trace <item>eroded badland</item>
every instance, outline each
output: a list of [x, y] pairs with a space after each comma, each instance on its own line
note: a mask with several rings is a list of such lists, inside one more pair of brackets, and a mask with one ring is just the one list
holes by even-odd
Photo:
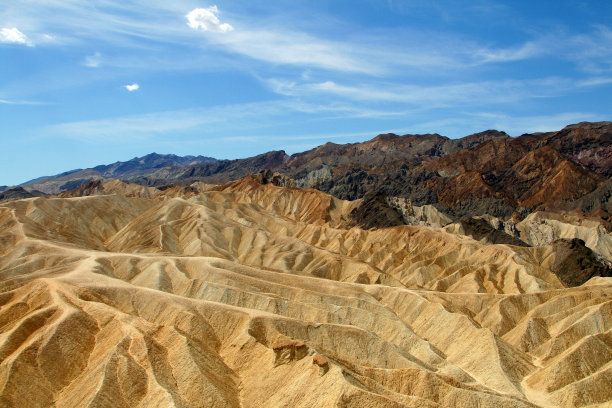
[[[373, 229], [360, 229], [350, 217], [362, 201], [343, 201], [317, 190], [280, 187], [251, 176], [222, 186], [196, 185], [163, 189], [112, 182], [101, 185], [94, 195], [16, 200], [0, 203], [0, 405], [16, 407], [453, 407], [607, 406], [612, 397], [612, 278], [589, 276], [572, 286], [558, 272], [569, 251], [547, 242], [531, 242], [537, 246], [494, 244], [465, 235], [461, 224], [436, 225], [436, 214], [429, 214], [429, 226], [401, 226]], [[599, 258], [610, 257], [611, 237], [601, 224], [536, 214], [519, 225], [526, 237], [536, 241], [546, 226], [559, 237], [581, 237]]]

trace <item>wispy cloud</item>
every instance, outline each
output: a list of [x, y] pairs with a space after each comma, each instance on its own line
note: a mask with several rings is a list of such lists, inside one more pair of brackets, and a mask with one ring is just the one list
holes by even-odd
[[139, 84], [135, 83], [131, 84], [129, 84], [124, 86], [127, 91], [132, 92], [139, 90], [140, 87]]
[[21, 44], [29, 46], [33, 46], [33, 43], [29, 40], [27, 36], [18, 29], [16, 27], [10, 28], [5, 27], [0, 30], [0, 43], [6, 43]]
[[476, 50], [475, 54], [478, 59], [474, 62], [478, 64], [508, 62], [525, 60], [530, 58], [542, 56], [550, 52], [550, 48], [547, 48], [542, 41], [529, 41], [516, 47], [491, 49], [483, 48]]
[[325, 95], [330, 95], [347, 100], [367, 102], [399, 103], [431, 109], [440, 107], [463, 106], [478, 106], [496, 103], [508, 103], [538, 98], [546, 98], [555, 97], [597, 86], [612, 83], [612, 78], [606, 77], [589, 78], [582, 80], [560, 77], [541, 78], [524, 80], [513, 79], [493, 80], [477, 82], [463, 82], [429, 86], [417, 85], [399, 85], [393, 82], [384, 82], [356, 84], [341, 84], [334, 81], [314, 82], [303, 82], [272, 78], [264, 81], [272, 91], [284, 95], [302, 97], [319, 97]]
[[571, 60], [586, 71], [599, 73], [608, 72], [612, 72], [612, 29], [606, 26], [598, 25], [593, 33], [576, 35], [570, 37], [567, 42], [566, 57]]
[[[273, 128], [284, 125], [292, 126], [296, 117], [306, 120], [325, 120], [352, 117], [383, 117], [389, 113], [349, 105], [329, 104], [315, 104], [285, 100], [220, 106], [211, 108], [201, 108], [167, 111], [83, 121], [69, 122], [46, 126], [37, 133], [43, 136], [68, 138], [91, 143], [124, 143], [134, 140], [149, 140], [163, 138], [168, 138], [209, 135], [218, 138], [225, 133], [227, 137], [254, 132], [258, 129]], [[290, 119], [286, 115], [293, 115]]]
[[[254, 124], [260, 123], [267, 118], [280, 115], [284, 110], [284, 106], [276, 102], [264, 103], [244, 104], [225, 106], [208, 109], [203, 108], [167, 111], [86, 121], [71, 122], [48, 126], [41, 130], [41, 133], [53, 137], [65, 137], [93, 143], [117, 142], [121, 143], [131, 140], [145, 140], [158, 137], [162, 135], [177, 135], [197, 129], [205, 130], [214, 128], [219, 131], [229, 128], [236, 129], [240, 127], [238, 121], [250, 121]], [[240, 122], [245, 126], [244, 122]]]
[[593, 77], [591, 78], [587, 78], [579, 81], [578, 83], [580, 87], [585, 87], [598, 86], [612, 84], [612, 77]]
[[[189, 38], [189, 29], [181, 24], [181, 19], [192, 3], [188, 0], [177, 0], [170, 2], [139, 0], [128, 1], [116, 0], [94, 0], [86, 2], [73, 0], [28, 0], [28, 7], [24, 7], [23, 2], [9, 2], [0, 9], [0, 21], [10, 21], [18, 27], [27, 27], [28, 36], [32, 39], [50, 40], [49, 36], [53, 37], [53, 43], [60, 45], [81, 45], [92, 41], [111, 44], [120, 48], [144, 48], [143, 42], [150, 41], [162, 43], [176, 43]], [[26, 11], [36, 9], [36, 13]]]
[[344, 72], [351, 72], [378, 75], [389, 70], [374, 59], [364, 58], [363, 51], [355, 51], [359, 48], [354, 45], [339, 43], [318, 38], [305, 33], [293, 32], [289, 30], [253, 30], [237, 31], [216, 41], [228, 50], [257, 60], [274, 64], [291, 65], [308, 68], [316, 68]]
[[190, 11], [186, 16], [188, 26], [196, 30], [201, 29], [205, 31], [209, 31], [218, 33], [222, 33], [232, 31], [233, 27], [228, 23], [221, 23], [218, 17], [219, 12], [217, 6], [215, 5], [207, 8], [197, 8]]
[[48, 126], [42, 129], [40, 134], [52, 137], [62, 137], [92, 143], [106, 143], [110, 142], [121, 143], [137, 140], [147, 140], [171, 132], [178, 132], [191, 129], [207, 121], [199, 118], [195, 111], [187, 110], [185, 111], [178, 111], [158, 112], [154, 113], [85, 121], [69, 122]]
[[612, 67], [612, 40], [608, 39], [612, 32], [603, 26], [590, 33], [580, 35], [559, 33], [542, 35], [518, 44], [507, 46], [492, 46], [467, 38], [457, 38], [452, 32], [431, 34], [407, 30], [388, 33], [388, 37], [362, 35], [354, 38], [348, 37], [342, 41], [318, 36], [311, 33], [296, 31], [285, 27], [263, 28], [251, 26], [248, 22], [238, 26], [232, 34], [219, 37], [209, 38], [210, 43], [215, 44], [230, 52], [275, 65], [290, 65], [308, 69], [318, 68], [331, 71], [364, 74], [377, 77], [422, 74], [435, 70], [436, 75], [455, 75], [459, 72], [468, 73], [476, 67], [509, 63], [541, 58], [555, 59], [574, 62], [578, 68]]
[[[290, 146], [289, 141], [313, 141], [343, 139], [360, 136], [371, 138], [379, 133], [391, 132], [398, 133], [418, 133], [437, 132], [454, 138], [489, 128], [496, 128], [514, 135], [529, 131], [557, 130], [570, 123], [586, 120], [603, 120], [602, 116], [586, 112], [574, 112], [535, 116], [518, 116], [477, 110], [481, 107], [491, 107], [491, 99], [475, 102], [466, 96], [453, 102], [455, 107], [460, 106], [465, 110], [458, 116], [456, 112], [440, 120], [422, 121], [422, 117], [428, 117], [427, 111], [438, 108], [430, 101], [402, 109], [394, 104], [387, 109], [375, 109], [367, 105], [334, 103], [323, 104], [284, 100], [167, 111], [56, 124], [37, 130], [41, 137], [66, 138], [94, 144], [143, 142], [170, 143], [178, 138], [183, 143], [195, 143], [199, 140], [216, 140], [225, 142], [246, 141], [261, 143], [273, 141], [280, 146]], [[372, 126], [371, 131], [329, 133], [325, 132], [316, 133], [294, 129], [281, 135], [274, 133], [283, 127], [292, 128], [294, 123], [333, 121], [346, 118], [391, 119], [401, 119], [402, 127], [390, 128]], [[491, 84], [481, 84], [478, 88], [487, 89]], [[488, 92], [494, 93], [501, 89], [498, 87]]]
[[86, 56], [84, 60], [83, 65], [88, 67], [95, 68], [99, 67], [101, 63], [101, 55], [98, 51], [93, 54], [94, 55]]
[[280, 94], [296, 96], [331, 95], [352, 100], [388, 102], [389, 103], [401, 103], [433, 107], [454, 105], [467, 103], [480, 104], [509, 102], [529, 98], [555, 96], [572, 87], [572, 81], [568, 79], [554, 77], [534, 80], [504, 80], [460, 83], [431, 86], [407, 85], [398, 85], [394, 83], [380, 83], [349, 85], [340, 84], [333, 81], [328, 81], [317, 83], [299, 83], [274, 79], [267, 81], [271, 89]]
[[46, 105], [48, 104], [44, 102], [32, 101], [24, 100], [20, 100], [4, 99], [0, 98], [0, 104], [13, 105]]
[[[350, 27], [349, 35], [333, 36], [314, 24], [308, 25], [282, 15], [271, 14], [257, 20], [247, 15], [241, 15], [238, 7], [228, 12], [232, 25], [220, 18], [222, 11], [216, 6], [193, 8], [194, 4], [191, 0], [177, 0], [172, 2], [135, 0], [128, 2], [113, 0], [86, 2], [59, 0], [29, 0], [41, 11], [36, 15], [26, 14], [17, 2], [10, 2], [0, 14], [0, 19], [26, 25], [37, 43], [48, 32], [58, 36], [55, 43], [95, 41], [108, 43], [120, 49], [136, 48], [142, 51], [138, 58], [114, 60], [122, 66], [133, 64], [158, 69], [169, 69], [187, 64], [196, 52], [207, 55], [225, 53], [245, 57], [269, 64], [268, 68], [273, 69], [279, 65], [295, 66], [301, 69], [318, 69], [375, 76], [404, 75], [413, 71], [426, 72], [435, 69], [436, 74], [455, 75], [458, 70], [468, 70], [480, 65], [499, 64], [543, 57], [551, 57], [573, 62], [577, 65], [593, 70], [612, 69], [611, 30], [604, 26], [581, 33], [561, 33], [538, 35], [521, 43], [492, 46], [450, 31], [433, 33], [423, 29], [395, 28], [370, 34], [358, 26]], [[191, 49], [181, 58], [173, 58], [174, 64], [153, 64], [150, 60], [159, 60], [159, 49], [170, 45]], [[25, 39], [12, 31], [6, 33], [4, 37], [20, 41]], [[250, 70], [250, 66], [238, 60], [234, 66]], [[224, 35], [203, 35], [195, 31], [205, 31]], [[228, 64], [218, 64], [218, 69], [223, 69]]]

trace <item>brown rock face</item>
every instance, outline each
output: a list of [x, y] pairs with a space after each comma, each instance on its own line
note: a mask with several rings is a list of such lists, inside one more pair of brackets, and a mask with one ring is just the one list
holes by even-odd
[[594, 172], [607, 177], [612, 177], [612, 122], [598, 122], [594, 123], [582, 122], [577, 124], [568, 126], [562, 130], [551, 135], [545, 139], [545, 143], [548, 145]]
[[430, 171], [436, 171], [439, 176], [428, 181], [424, 185], [437, 193], [439, 202], [452, 208], [470, 197], [483, 198], [493, 197], [506, 201], [512, 206], [528, 208], [559, 208], [568, 202], [572, 202], [595, 190], [606, 179], [566, 159], [556, 150], [549, 146], [530, 151], [524, 146], [521, 140], [508, 141], [504, 140], [496, 140], [484, 144], [475, 149], [456, 153], [426, 164], [424, 168]]
[[553, 242], [553, 248], [556, 255], [556, 259], [551, 269], [567, 287], [580, 286], [595, 276], [612, 277], [612, 269], [608, 263], [600, 259], [594, 254], [592, 250], [585, 246], [585, 242], [577, 238], [573, 239], [560, 239]]
[[275, 353], [275, 366], [291, 363], [293, 361], [302, 359], [307, 355], [308, 351], [308, 347], [304, 342], [296, 340], [282, 340], [275, 343], [272, 348]]
[[324, 375], [328, 372], [330, 367], [329, 362], [325, 357], [319, 354], [316, 354], [313, 358], [313, 364], [319, 368], [319, 373], [320, 375]]
[[385, 200], [386, 197], [380, 194], [367, 194], [361, 201], [359, 206], [352, 211], [351, 216], [354, 221], [354, 224], [366, 229], [375, 228], [380, 228], [403, 225], [404, 220], [399, 212], [388, 204]]
[[8, 188], [0, 192], [0, 202], [26, 198], [37, 197], [45, 196], [46, 194], [36, 191], [31, 192], [26, 190], [21, 187], [14, 187]]
[[[396, 197], [409, 200], [417, 206], [432, 205], [449, 217], [492, 215], [506, 218], [517, 212], [524, 216], [536, 210], [581, 210], [588, 206], [587, 214], [600, 207], [605, 211], [610, 206], [604, 187], [609, 180], [611, 164], [607, 159], [612, 142], [609, 122], [575, 124], [557, 132], [526, 134], [513, 139], [499, 132], [489, 131], [452, 141], [433, 135], [412, 136], [380, 135], [370, 141], [353, 145], [326, 145], [308, 152], [289, 162], [278, 171], [291, 173], [298, 184], [306, 183], [341, 198], [352, 200], [372, 196]], [[373, 220], [364, 225], [389, 225], [388, 211], [381, 211], [381, 222]], [[315, 170], [305, 174], [307, 162]], [[608, 215], [602, 213], [602, 220]]]

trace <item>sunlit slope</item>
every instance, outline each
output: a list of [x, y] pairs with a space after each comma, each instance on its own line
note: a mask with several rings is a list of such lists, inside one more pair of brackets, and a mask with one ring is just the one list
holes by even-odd
[[0, 207], [0, 406], [201, 407], [398, 407], [475, 406], [494, 407], [603, 405], [612, 399], [612, 279], [596, 278], [576, 288], [566, 288], [548, 268], [555, 256], [552, 246], [530, 248], [486, 244], [441, 230], [408, 226], [374, 230], [349, 229], [349, 215], [358, 203], [345, 202], [314, 190], [291, 189], [261, 184], [251, 177], [209, 191], [154, 193], [133, 189], [123, 194], [116, 182], [105, 194], [74, 198], [32, 199], [3, 203]]

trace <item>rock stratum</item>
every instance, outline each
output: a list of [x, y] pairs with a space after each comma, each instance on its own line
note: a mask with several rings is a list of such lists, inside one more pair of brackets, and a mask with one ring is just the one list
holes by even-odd
[[[612, 399], [612, 283], [609, 272], [610, 233], [600, 223], [575, 216], [541, 213], [511, 223], [491, 217], [452, 223], [431, 208], [413, 207], [405, 201], [373, 197], [375, 203], [395, 206], [403, 217], [413, 217], [424, 225], [401, 225], [367, 229], [357, 226], [354, 215], [369, 211], [363, 200], [344, 201], [317, 190], [295, 188], [287, 178], [262, 174], [219, 186], [196, 183], [186, 187], [155, 188], [118, 182], [92, 183], [57, 197], [34, 197], [0, 203], [0, 407], [17, 407], [584, 407], [609, 406]], [[527, 244], [499, 238], [502, 232]]]

